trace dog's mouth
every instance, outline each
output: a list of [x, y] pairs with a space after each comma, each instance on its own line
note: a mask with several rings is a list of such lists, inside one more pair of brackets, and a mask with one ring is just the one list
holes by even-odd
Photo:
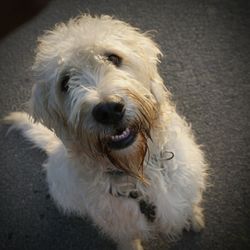
[[107, 145], [110, 149], [119, 150], [126, 148], [133, 144], [136, 139], [138, 133], [136, 130], [127, 127], [127, 128], [117, 130], [115, 134], [107, 137]]

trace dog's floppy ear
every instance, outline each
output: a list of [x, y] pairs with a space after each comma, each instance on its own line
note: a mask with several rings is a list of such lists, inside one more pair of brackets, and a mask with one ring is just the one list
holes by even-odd
[[143, 35], [145, 35], [145, 39], [143, 45], [145, 53], [147, 57], [146, 60], [147, 65], [146, 69], [148, 74], [149, 74], [150, 84], [150, 90], [152, 94], [155, 98], [158, 104], [164, 104], [169, 100], [170, 94], [163, 82], [163, 80], [160, 76], [158, 72], [158, 65], [160, 62], [160, 58], [162, 57], [162, 53], [156, 43], [146, 34]]
[[57, 97], [55, 93], [57, 91], [56, 88], [55, 84], [56, 80], [56, 77], [51, 77], [53, 78], [47, 80], [45, 76], [44, 79], [39, 81], [37, 79], [37, 83], [33, 86], [32, 93], [32, 95], [29, 103], [30, 113], [34, 119], [35, 122], [39, 122], [41, 123], [50, 129], [55, 129], [56, 122], [59, 118], [60, 110], [60, 108], [58, 108], [58, 102]]
[[169, 91], [168, 91], [163, 82], [163, 81], [158, 72], [157, 68], [156, 66], [155, 71], [151, 76], [150, 86], [150, 90], [152, 94], [155, 98], [157, 102], [159, 105], [164, 104], [168, 101], [169, 101], [170, 95]]
[[36, 62], [33, 66], [33, 71], [35, 84], [32, 90], [32, 95], [29, 104], [30, 112], [33, 117], [35, 122], [39, 122], [41, 123], [50, 129], [53, 129], [54, 127], [53, 121], [55, 120], [58, 112], [56, 112], [58, 104], [57, 103], [56, 86], [58, 71], [58, 65], [54, 57], [50, 62], [50, 63], [45, 66], [46, 61]]
[[49, 120], [48, 107], [48, 94], [46, 89], [46, 85], [43, 83], [38, 83], [34, 85], [32, 90], [32, 94], [29, 105], [30, 109], [30, 112], [33, 117], [35, 122], [45, 123]]

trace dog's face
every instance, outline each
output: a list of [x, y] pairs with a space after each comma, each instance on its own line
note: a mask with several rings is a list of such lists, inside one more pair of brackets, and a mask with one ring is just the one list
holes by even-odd
[[36, 82], [31, 100], [32, 115], [35, 119], [54, 131], [63, 142], [70, 153], [90, 157], [100, 161], [108, 160], [116, 167], [122, 169], [132, 175], [142, 179], [142, 165], [147, 151], [151, 133], [159, 123], [159, 117], [163, 107], [168, 102], [168, 94], [157, 71], [157, 64], [160, 51], [151, 39], [125, 23], [118, 21], [106, 16], [95, 18], [88, 16], [83, 16], [64, 24], [59, 25], [52, 31], [48, 32], [40, 39], [35, 63], [33, 67]]

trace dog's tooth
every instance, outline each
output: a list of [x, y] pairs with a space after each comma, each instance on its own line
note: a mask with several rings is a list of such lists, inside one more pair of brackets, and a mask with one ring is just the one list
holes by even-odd
[[124, 133], [124, 136], [127, 137], [128, 137], [129, 133], [130, 135], [130, 130], [127, 128]]
[[117, 141], [118, 140], [117, 136], [113, 136], [110, 138], [114, 141]]
[[128, 133], [124, 133], [123, 136], [124, 138], [128, 136]]

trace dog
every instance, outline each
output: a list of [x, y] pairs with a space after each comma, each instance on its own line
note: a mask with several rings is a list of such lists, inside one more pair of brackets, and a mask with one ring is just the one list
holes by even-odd
[[117, 242], [119, 249], [143, 249], [141, 241], [150, 239], [160, 233], [172, 239], [179, 237], [184, 229], [192, 229], [198, 233], [204, 226], [203, 211], [201, 205], [203, 193], [206, 187], [207, 164], [200, 146], [196, 143], [191, 129], [185, 120], [177, 113], [170, 94], [158, 72], [158, 66], [162, 54], [159, 48], [148, 33], [144, 33], [124, 22], [109, 16], [100, 16], [82, 15], [65, 23], [58, 24], [53, 30], [45, 32], [38, 40], [38, 45], [34, 64], [32, 68], [35, 82], [29, 104], [29, 112], [13, 112], [5, 118], [5, 122], [12, 124], [12, 128], [20, 129], [25, 137], [47, 153], [48, 159], [44, 166], [46, 170], [49, 191], [55, 203], [67, 213], [73, 213], [83, 217], [88, 216], [100, 230]]

